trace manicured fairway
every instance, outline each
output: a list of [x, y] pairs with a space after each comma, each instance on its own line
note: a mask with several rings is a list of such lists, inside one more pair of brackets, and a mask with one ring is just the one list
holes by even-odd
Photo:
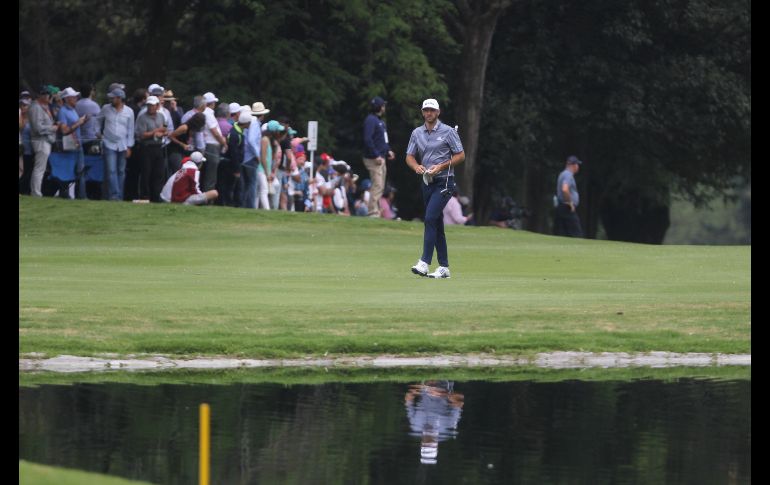
[[452, 280], [432, 280], [412, 275], [409, 270], [421, 253], [422, 223], [207, 207], [19, 198], [19, 352], [86, 355], [104, 352], [264, 357], [336, 354], [493, 353], [520, 354], [557, 350], [750, 353], [751, 247], [655, 246], [561, 238], [489, 227], [449, 227], [448, 234]]

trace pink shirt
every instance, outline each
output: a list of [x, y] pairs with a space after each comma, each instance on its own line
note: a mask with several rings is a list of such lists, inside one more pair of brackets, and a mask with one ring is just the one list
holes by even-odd
[[452, 196], [443, 210], [443, 217], [445, 225], [452, 224], [465, 224], [468, 218], [463, 215], [462, 211], [462, 207], [457, 197]]
[[394, 219], [394, 214], [392, 210], [388, 198], [383, 197], [379, 200], [380, 212], [380, 217], [388, 219]]

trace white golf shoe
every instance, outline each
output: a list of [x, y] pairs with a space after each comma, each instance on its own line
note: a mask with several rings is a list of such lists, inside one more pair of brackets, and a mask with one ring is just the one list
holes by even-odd
[[427, 275], [428, 277], [433, 278], [449, 278], [451, 277], [450, 273], [449, 268], [441, 266], [439, 266], [436, 270], [436, 271]]
[[418, 261], [413, 267], [412, 265], [411, 271], [415, 274], [422, 276], [427, 276], [428, 274], [429, 268], [428, 264], [422, 261], [423, 260], [418, 260]]

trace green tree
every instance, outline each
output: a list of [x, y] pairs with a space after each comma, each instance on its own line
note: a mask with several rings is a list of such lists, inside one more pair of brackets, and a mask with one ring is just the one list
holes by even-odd
[[[681, 193], [699, 204], [730, 187], [736, 174], [750, 181], [750, 5], [743, 2], [715, 5], [703, 0], [674, 2], [594, 2], [590, 4], [562, 4], [555, 2], [517, 4], [499, 24], [499, 38], [493, 48], [488, 95], [493, 106], [481, 129], [493, 142], [483, 146], [482, 170], [502, 181], [496, 188], [502, 191], [517, 187], [515, 197], [525, 202], [533, 212], [531, 228], [545, 233], [549, 230], [550, 199], [554, 192], [555, 178], [567, 155], [575, 153], [587, 162], [577, 177], [581, 196], [580, 214], [590, 237], [595, 237], [601, 220], [609, 239], [661, 243], [667, 228], [671, 193]], [[491, 176], [476, 182], [490, 184]]]

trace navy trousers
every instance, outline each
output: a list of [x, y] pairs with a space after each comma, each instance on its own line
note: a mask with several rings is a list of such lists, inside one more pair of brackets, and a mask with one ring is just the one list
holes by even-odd
[[421, 184], [425, 207], [423, 252], [421, 260], [431, 265], [434, 248], [436, 249], [439, 266], [449, 267], [447, 248], [443, 219], [443, 210], [451, 197], [454, 190], [454, 176], [447, 178], [435, 179], [430, 185]]

